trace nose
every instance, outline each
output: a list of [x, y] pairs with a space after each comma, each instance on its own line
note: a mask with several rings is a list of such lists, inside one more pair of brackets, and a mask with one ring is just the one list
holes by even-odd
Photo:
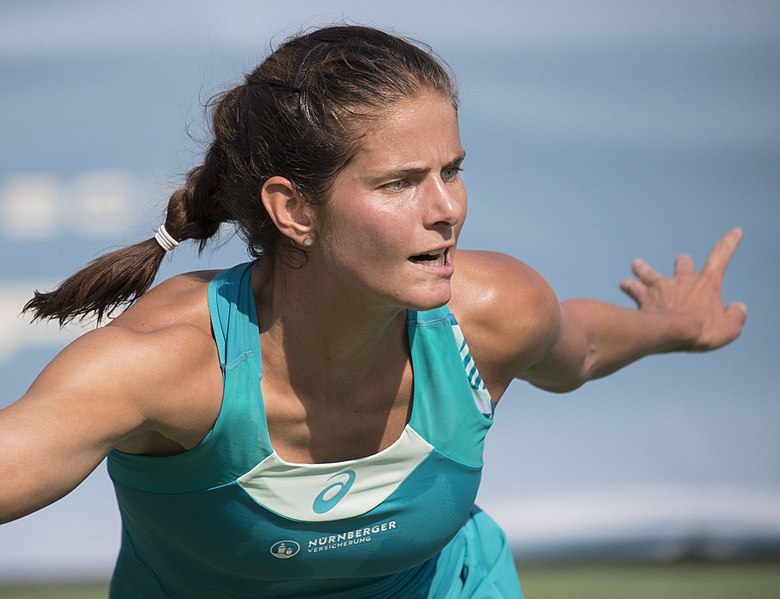
[[466, 190], [461, 182], [446, 182], [437, 178], [431, 187], [426, 214], [426, 225], [431, 228], [443, 227], [452, 228], [462, 223], [465, 217], [466, 209]]

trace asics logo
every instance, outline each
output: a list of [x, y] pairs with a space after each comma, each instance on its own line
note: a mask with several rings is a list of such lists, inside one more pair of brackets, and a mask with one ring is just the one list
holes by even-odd
[[328, 480], [332, 480], [339, 476], [341, 479], [323, 489], [315, 499], [312, 505], [313, 511], [318, 514], [324, 514], [331, 510], [346, 496], [354, 482], [357, 474], [351, 470], [346, 470], [330, 477]]

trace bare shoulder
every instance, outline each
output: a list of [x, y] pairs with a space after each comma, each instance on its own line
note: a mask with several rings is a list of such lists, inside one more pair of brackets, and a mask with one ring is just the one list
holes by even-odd
[[208, 286], [217, 271], [197, 271], [175, 276], [162, 282], [142, 296], [109, 325], [120, 327], [141, 333], [164, 329], [177, 325], [188, 325], [211, 331], [208, 310]]
[[139, 362], [136, 368], [131, 368], [129, 374], [134, 377], [143, 371], [145, 382], [138, 387], [141, 394], [136, 400], [144, 403], [144, 410], [153, 416], [160, 433], [187, 446], [195, 445], [209, 428], [218, 414], [221, 396], [221, 374], [217, 350], [213, 339], [208, 302], [208, 286], [217, 271], [199, 271], [176, 276], [163, 282], [148, 292], [109, 325], [106, 329], [120, 329], [111, 333], [125, 338], [123, 352], [125, 356], [139, 355]]
[[168, 384], [183, 385], [182, 377], [195, 376], [209, 360], [218, 361], [212, 335], [208, 299], [208, 286], [215, 273], [211, 271], [202, 271], [175, 276], [150, 290], [102, 330], [105, 335], [115, 338], [118, 350], [129, 356], [138, 355], [148, 362], [149, 378], [155, 380], [155, 384]]
[[521, 372], [534, 363], [549, 350], [557, 338], [561, 323], [561, 310], [557, 297], [545, 279], [531, 267], [508, 255], [496, 252], [459, 250], [456, 256], [456, 269], [452, 281], [452, 298], [449, 305], [460, 324], [476, 362], [493, 398], [497, 400], [517, 373]]
[[216, 348], [210, 336], [207, 299], [208, 273], [198, 273], [175, 278], [151, 291], [110, 324], [82, 335], [58, 354], [39, 375], [22, 398], [0, 411], [0, 475], [7, 483], [0, 493], [0, 522], [20, 517], [65, 495], [84, 479], [112, 449], [155, 455], [170, 455], [195, 446], [212, 427], [221, 406], [222, 379]]
[[107, 324], [83, 335], [62, 351], [42, 374], [57, 366], [59, 362], [76, 360], [82, 363], [80, 370], [92, 370], [95, 363], [113, 362], [114, 376], [119, 376], [128, 371], [132, 376], [138, 367], [143, 367], [148, 378], [157, 372], [156, 364], [168, 372], [179, 360], [187, 360], [191, 356], [212, 345], [207, 295], [208, 282], [214, 273], [199, 272], [174, 277], [162, 283], [145, 294], [115, 319]]
[[61, 352], [38, 377], [26, 395], [43, 402], [56, 402], [58, 411], [81, 410], [81, 404], [90, 404], [96, 419], [105, 412], [105, 418], [115, 418], [114, 445], [125, 450], [144, 452], [150, 450], [149, 441], [160, 435], [184, 447], [196, 445], [218, 414], [221, 394], [221, 377], [217, 352], [211, 334], [207, 297], [208, 282], [214, 274], [205, 272], [177, 276], [155, 287], [109, 324], [84, 334]]

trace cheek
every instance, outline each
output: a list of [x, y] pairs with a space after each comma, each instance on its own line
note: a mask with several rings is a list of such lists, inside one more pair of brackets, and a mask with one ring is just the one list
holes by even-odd
[[340, 268], [346, 265], [367, 263], [369, 259], [373, 261], [374, 255], [378, 253], [381, 242], [377, 237], [377, 233], [367, 222], [353, 216], [332, 226], [324, 227], [321, 233], [323, 237], [322, 242], [325, 258], [333, 267]]
[[350, 276], [368, 280], [387, 281], [392, 273], [404, 269], [408, 255], [408, 235], [401, 235], [387, 229], [373, 229], [363, 225], [350, 231], [344, 231], [330, 243], [326, 249], [329, 266], [327, 268], [345, 273], [351, 273]]
[[468, 212], [468, 206], [467, 193], [465, 187], [461, 186], [461, 191], [456, 195], [456, 200], [460, 208], [460, 216], [459, 221], [455, 227], [456, 233], [459, 233], [463, 226]]
[[412, 233], [410, 226], [414, 219], [409, 206], [401, 206], [388, 202], [373, 203], [370, 199], [364, 198], [362, 202], [354, 204], [349, 209], [331, 213], [322, 219], [321, 233], [324, 243], [335, 253], [358, 251], [369, 254], [386, 252], [392, 248], [401, 248], [407, 246]]

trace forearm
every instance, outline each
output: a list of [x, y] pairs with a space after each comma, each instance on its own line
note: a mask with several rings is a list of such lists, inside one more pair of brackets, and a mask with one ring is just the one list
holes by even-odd
[[563, 317], [581, 339], [586, 350], [581, 368], [582, 382], [606, 376], [635, 361], [649, 355], [689, 349], [697, 325], [687, 316], [642, 311], [618, 306], [595, 300], [583, 299], [574, 299], [562, 302]]
[[544, 359], [530, 369], [523, 378], [537, 386], [555, 392], [565, 392], [575, 389], [590, 380], [606, 376], [643, 357], [654, 354], [688, 349], [695, 325], [685, 316], [641, 311], [622, 307], [600, 301], [587, 299], [574, 299], [561, 302], [561, 333], [555, 345]]

